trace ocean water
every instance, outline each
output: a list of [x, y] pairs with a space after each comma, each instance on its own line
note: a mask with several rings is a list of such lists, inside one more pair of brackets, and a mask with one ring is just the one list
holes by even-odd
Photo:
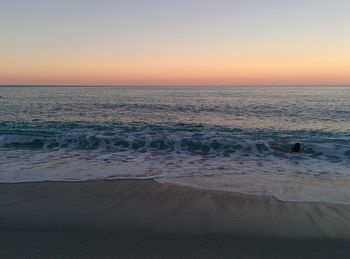
[[[238, 192], [259, 195], [272, 195], [281, 200], [306, 201], [319, 201], [350, 204], [350, 87], [258, 87], [226, 88], [180, 88], [122, 87], [118, 88], [98, 87], [1, 87], [0, 95], [0, 182], [55, 181], [75, 181], [101, 179], [154, 179], [160, 182], [168, 182], [202, 188]], [[290, 153], [290, 147], [297, 142], [302, 144], [302, 153]]]

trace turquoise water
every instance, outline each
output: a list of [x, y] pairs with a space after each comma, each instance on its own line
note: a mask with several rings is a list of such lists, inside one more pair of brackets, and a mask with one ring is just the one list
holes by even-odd
[[[48, 87], [2, 87], [0, 94], [0, 182], [13, 182], [57, 180], [69, 181], [99, 179], [151, 178], [163, 182], [171, 182], [203, 188], [272, 195], [285, 200], [316, 200], [347, 203], [350, 198], [350, 87], [307, 87], [191, 88], [149, 88], [64, 87], [60, 88]], [[296, 142], [302, 143], [302, 153], [289, 153], [290, 147]]]

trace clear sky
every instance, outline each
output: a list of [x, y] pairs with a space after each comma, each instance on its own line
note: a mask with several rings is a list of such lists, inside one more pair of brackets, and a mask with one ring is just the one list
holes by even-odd
[[344, 0], [112, 0], [0, 0], [0, 84], [92, 84], [115, 85], [201, 85], [298, 84], [350, 84], [350, 0]]

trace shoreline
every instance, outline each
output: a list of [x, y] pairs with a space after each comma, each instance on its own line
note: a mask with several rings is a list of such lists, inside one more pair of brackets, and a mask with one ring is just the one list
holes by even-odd
[[92, 183], [115, 182], [131, 181], [134, 182], [155, 182], [162, 185], [175, 186], [201, 191], [215, 193], [229, 193], [235, 196], [242, 196], [262, 198], [273, 199], [279, 202], [285, 203], [308, 204], [319, 204], [327, 206], [334, 206], [341, 207], [350, 208], [350, 204], [338, 202], [317, 201], [309, 200], [302, 201], [292, 200], [284, 200], [273, 195], [265, 194], [257, 194], [240, 192], [238, 191], [222, 190], [214, 188], [208, 188], [190, 185], [191, 184], [186, 184], [167, 181], [159, 181], [155, 178], [118, 178], [108, 179], [104, 178], [102, 179], [98, 179], [76, 180], [55, 180], [33, 181], [7, 182], [0, 182], [0, 186], [3, 185], [20, 185], [29, 184], [62, 183]]
[[114, 258], [120, 256], [124, 258], [146, 257], [151, 258], [274, 258], [348, 258], [350, 254], [350, 208], [342, 205], [330, 205], [318, 203], [282, 202], [272, 197], [249, 195], [219, 191], [210, 191], [172, 184], [160, 183], [153, 180], [102, 180], [98, 181], [74, 182], [4, 183], [0, 183], [0, 258], [23, 258], [23, 253], [29, 258]]
[[[74, 201], [76, 206], [71, 208], [76, 214], [82, 208], [96, 213], [105, 208], [96, 207], [97, 202], [103, 203], [106, 207], [110, 206], [114, 209], [117, 204], [132, 210], [136, 212], [147, 208], [148, 205], [158, 204], [157, 210], [153, 212], [151, 207], [143, 213], [148, 214], [158, 219], [164, 211], [177, 211], [177, 215], [181, 216], [181, 210], [186, 210], [186, 212], [208, 214], [214, 221], [216, 216], [224, 218], [229, 215], [234, 219], [242, 218], [243, 214], [248, 212], [258, 215], [255, 223], [263, 225], [259, 218], [263, 216], [266, 221], [278, 215], [285, 225], [286, 217], [308, 215], [309, 219], [318, 216], [315, 212], [321, 215], [320, 220], [327, 220], [333, 216], [328, 210], [334, 210], [345, 216], [345, 220], [348, 224], [348, 232], [342, 231], [345, 237], [350, 239], [350, 207], [346, 205], [321, 202], [306, 202], [282, 201], [273, 196], [263, 195], [256, 195], [216, 190], [209, 190], [172, 183], [160, 183], [155, 180], [138, 179], [138, 180], [122, 179], [118, 180], [67, 181], [30, 182], [20, 183], [0, 183], [0, 201], [2, 221], [6, 218], [6, 212], [9, 208], [17, 210], [21, 213], [27, 213], [26, 209], [32, 211], [44, 209], [48, 206], [52, 211], [51, 217], [55, 218], [58, 212], [62, 217], [67, 216], [65, 211], [60, 211], [57, 207], [49, 205], [54, 201], [64, 207]], [[26, 208], [20, 207], [19, 201], [24, 199], [33, 206]], [[280, 237], [287, 233], [279, 231]], [[227, 221], [228, 226], [235, 221]], [[17, 217], [18, 224], [22, 218]], [[259, 234], [273, 234], [271, 232]], [[188, 204], [182, 204], [184, 200]], [[109, 220], [115, 221], [110, 217]]]

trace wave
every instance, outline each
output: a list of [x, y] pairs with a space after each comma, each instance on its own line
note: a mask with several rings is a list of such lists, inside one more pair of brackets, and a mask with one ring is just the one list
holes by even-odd
[[[59, 127], [53, 127], [47, 130], [40, 129], [6, 130], [0, 131], [0, 149], [23, 149], [49, 151], [55, 151], [59, 150], [72, 151], [86, 150], [97, 152], [137, 152], [141, 153], [150, 152], [158, 154], [173, 153], [180, 153], [203, 156], [221, 156], [226, 157], [237, 156], [253, 156], [257, 157], [272, 156], [282, 159], [289, 158], [291, 148], [293, 144], [291, 140], [294, 133], [294, 141], [301, 139], [302, 149], [302, 158], [324, 160], [334, 163], [345, 162], [350, 163], [350, 147], [348, 138], [335, 137], [330, 134], [324, 134], [312, 132], [305, 133], [279, 132], [253, 132], [243, 131], [239, 129], [233, 130], [200, 127], [196, 126], [182, 125], [175, 127], [150, 126], [152, 127], [129, 125], [113, 129], [111, 128], [87, 127], [71, 128], [63, 130]], [[303, 135], [303, 139], [299, 137]]]

